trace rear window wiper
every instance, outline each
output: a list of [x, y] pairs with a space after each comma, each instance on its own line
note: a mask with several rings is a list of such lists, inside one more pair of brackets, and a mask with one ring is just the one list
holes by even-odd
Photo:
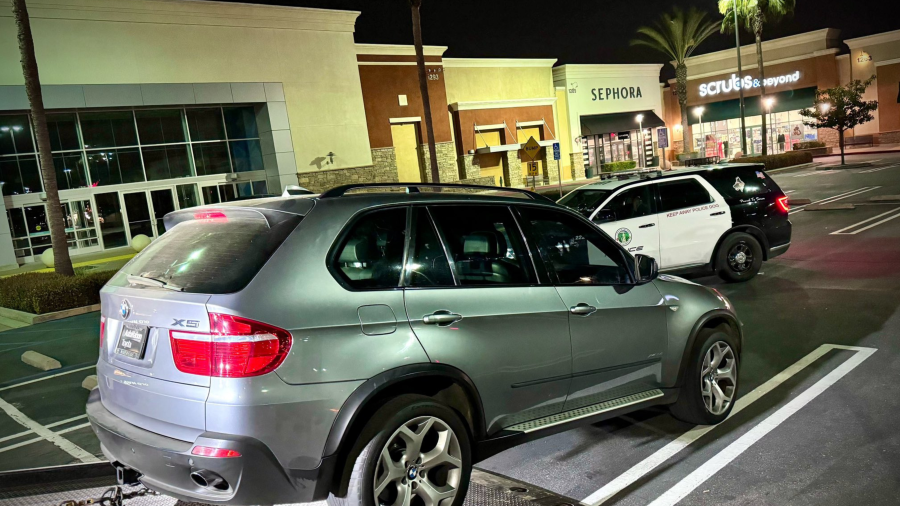
[[183, 291], [185, 288], [172, 284], [160, 279], [146, 275], [149, 273], [144, 273], [139, 275], [128, 275], [127, 280], [130, 284], [148, 286], [162, 288], [175, 291]]

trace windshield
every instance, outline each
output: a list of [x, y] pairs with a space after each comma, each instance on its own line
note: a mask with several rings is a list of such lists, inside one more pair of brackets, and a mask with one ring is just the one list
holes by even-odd
[[159, 281], [192, 293], [218, 294], [235, 292], [245, 287], [303, 217], [295, 215], [270, 226], [265, 218], [237, 218], [197, 219], [179, 223], [153, 242], [130, 263], [122, 269], [126, 274]]
[[607, 199], [612, 192], [611, 190], [601, 190], [585, 189], [583, 190], [577, 190], [570, 193], [558, 201], [558, 203], [566, 206], [578, 212], [586, 217], [590, 217], [593, 212], [603, 201]]

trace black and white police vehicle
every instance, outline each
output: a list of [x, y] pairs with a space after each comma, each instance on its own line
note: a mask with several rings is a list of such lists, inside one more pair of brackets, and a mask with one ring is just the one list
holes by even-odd
[[791, 223], [788, 218], [789, 199], [774, 181], [766, 174], [762, 165], [740, 164], [720, 164], [660, 173], [655, 177], [644, 177], [638, 174], [604, 180], [583, 186], [564, 196], [559, 202], [585, 215], [633, 254], [639, 253], [656, 258], [661, 271], [685, 273], [711, 271], [728, 281], [745, 281], [757, 275], [762, 263], [787, 251], [791, 240]]

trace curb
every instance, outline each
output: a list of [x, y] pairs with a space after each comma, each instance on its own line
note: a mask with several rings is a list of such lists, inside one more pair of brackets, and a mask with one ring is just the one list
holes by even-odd
[[70, 317], [97, 311], [100, 311], [100, 303], [92, 305], [74, 308], [50, 313], [40, 314], [35, 314], [2, 307], [0, 307], [0, 317], [23, 323], [22, 326], [33, 325], [46, 322]]
[[[881, 154], [900, 153], [900, 149], [888, 149], [884, 150], [871, 151], [859, 152], [849, 152], [845, 151], [844, 155], [847, 156], [865, 155], [872, 154]], [[831, 156], [835, 156], [840, 157], [840, 150], [831, 154], [817, 155], [813, 155], [813, 158], [827, 157]]]
[[802, 169], [812, 167], [816, 167], [820, 165], [819, 161], [801, 164], [769, 170], [765, 172], [769, 174], [785, 171], [798, 169]]

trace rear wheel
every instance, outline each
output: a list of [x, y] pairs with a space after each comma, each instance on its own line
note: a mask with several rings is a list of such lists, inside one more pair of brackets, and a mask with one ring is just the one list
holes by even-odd
[[720, 246], [717, 253], [716, 264], [718, 275], [726, 281], [735, 282], [747, 281], [752, 278], [759, 272], [763, 259], [763, 253], [759, 241], [750, 234], [739, 232], [728, 235]]
[[361, 434], [365, 445], [354, 462], [346, 497], [329, 496], [327, 501], [330, 506], [461, 506], [467, 492], [471, 471], [471, 452], [468, 433], [460, 417], [451, 409], [425, 396], [405, 395], [389, 402], [376, 413]]
[[721, 326], [714, 329], [705, 329], [698, 335], [695, 347], [686, 365], [685, 378], [678, 400], [669, 407], [672, 415], [681, 420], [692, 424], [709, 425], [716, 424], [724, 420], [730, 413], [736, 399], [738, 384], [739, 363], [737, 342], [728, 326]]

